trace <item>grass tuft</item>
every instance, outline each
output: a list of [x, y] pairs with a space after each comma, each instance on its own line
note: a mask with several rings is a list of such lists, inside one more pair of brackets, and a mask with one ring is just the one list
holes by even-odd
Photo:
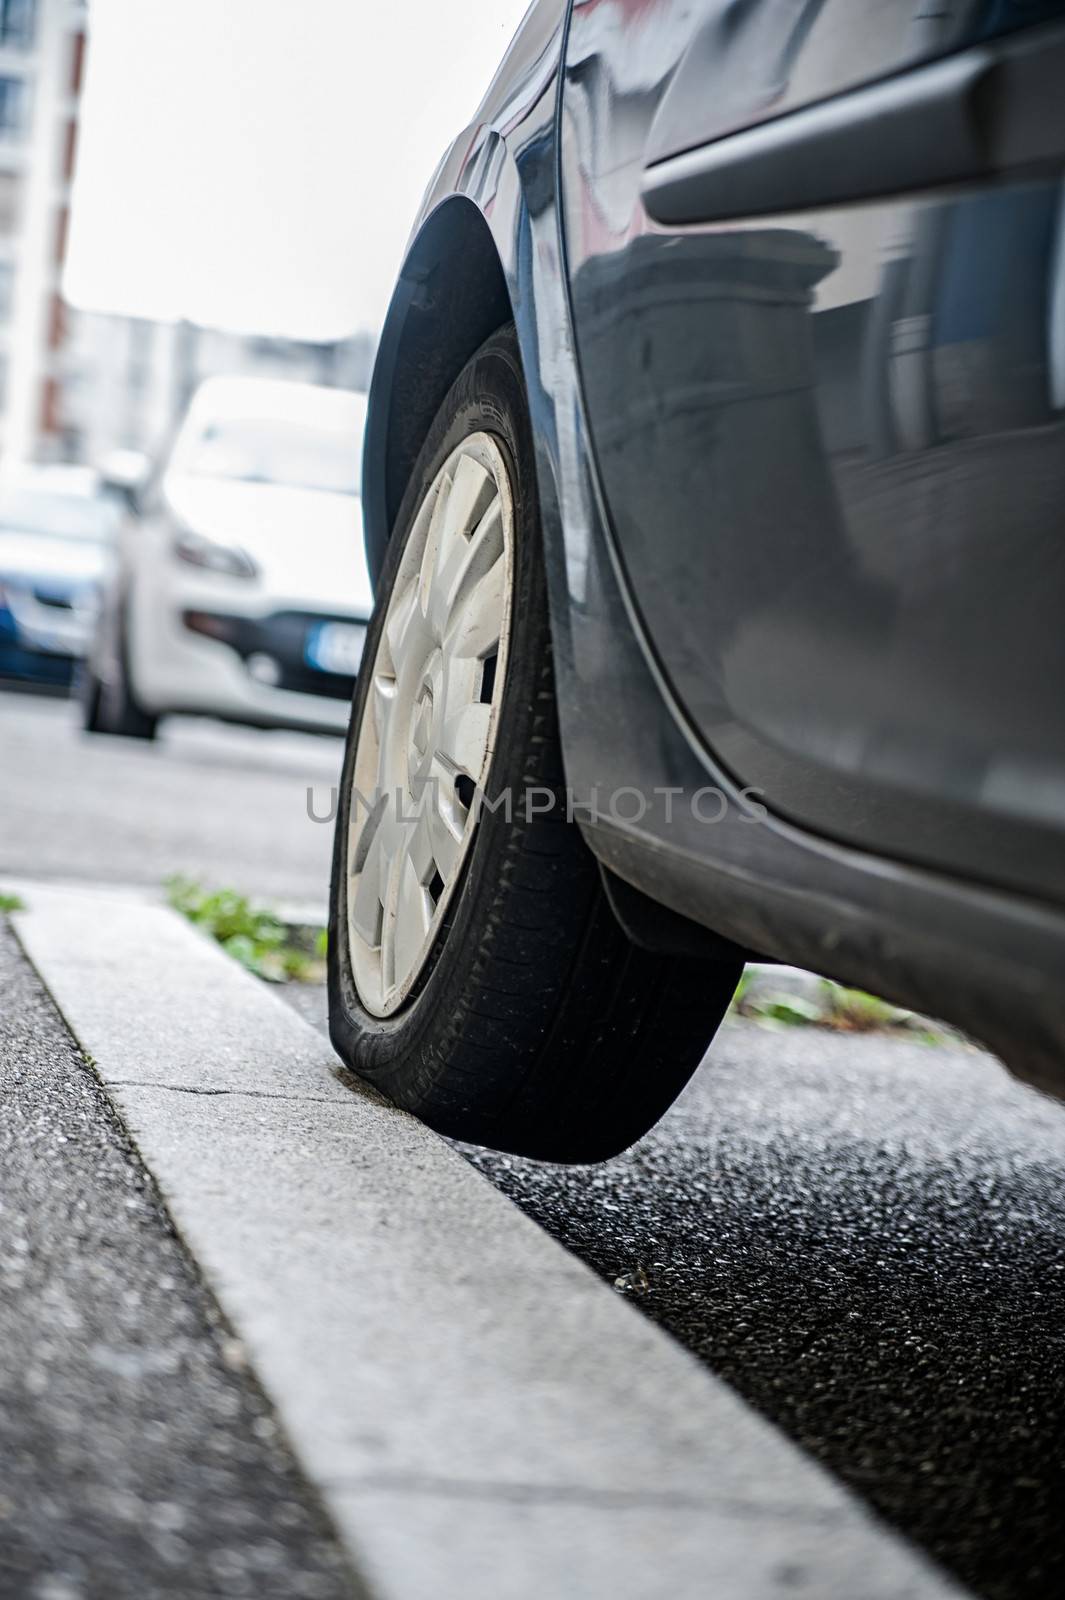
[[952, 1030], [868, 993], [822, 978], [807, 995], [763, 987], [756, 974], [748, 970], [744, 974], [733, 1001], [732, 1011], [767, 1028], [814, 1026], [839, 1032], [887, 1032], [902, 1033], [926, 1043], [939, 1044], [954, 1036]]
[[326, 946], [325, 928], [290, 928], [270, 909], [227, 887], [209, 889], [183, 875], [173, 875], [165, 881], [168, 903], [255, 975], [272, 982], [293, 981], [315, 983], [323, 981]]

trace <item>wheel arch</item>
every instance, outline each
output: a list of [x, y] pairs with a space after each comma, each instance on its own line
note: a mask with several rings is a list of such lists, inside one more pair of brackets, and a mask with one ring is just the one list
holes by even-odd
[[472, 354], [498, 328], [514, 317], [512, 300], [496, 243], [479, 205], [462, 194], [452, 194], [431, 211], [408, 249], [383, 329], [372, 380], [364, 451], [363, 506], [366, 549], [372, 580], [380, 573], [392, 526], [417, 455], [449, 387]]

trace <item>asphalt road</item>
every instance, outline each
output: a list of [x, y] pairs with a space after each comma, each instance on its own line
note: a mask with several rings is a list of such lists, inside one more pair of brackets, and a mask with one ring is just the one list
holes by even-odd
[[1012, 1083], [995, 1061], [973, 1052], [795, 1029], [769, 1034], [750, 1022], [728, 1024], [693, 1084], [669, 1116], [632, 1151], [598, 1169], [559, 1170], [474, 1152], [470, 1157], [522, 1207], [689, 1346], [745, 1397], [975, 1591], [996, 1600], [1046, 1600], [1065, 1591], [1065, 1110]]
[[[468, 1151], [469, 1158], [546, 1228], [685, 1342], [752, 1403], [982, 1596], [1000, 1600], [1045, 1600], [1065, 1591], [1065, 1361], [1065, 1110], [1012, 1081], [994, 1060], [970, 1048], [790, 1028], [775, 1032], [738, 1020], [727, 1025], [687, 1093], [653, 1133], [626, 1156], [597, 1168], [559, 1168]], [[196, 870], [269, 893], [321, 899], [330, 830], [306, 820], [305, 787], [329, 782], [337, 744], [185, 727], [148, 753], [101, 740], [87, 755], [60, 706], [7, 705], [0, 696], [0, 739], [8, 756], [13, 733], [21, 765], [0, 845], [0, 869], [152, 882], [168, 870]], [[69, 791], [82, 798], [95, 822], [69, 821], [66, 841], [51, 836], [70, 809]], [[322, 996], [311, 989], [287, 997], [320, 1023]], [[123, 811], [135, 836], [110, 819], [116, 782]], [[43, 790], [52, 824], [41, 821], [33, 796]]]
[[228, 1336], [172, 1228], [150, 1181], [9, 929], [0, 916], [0, 1425], [4, 1439], [0, 1477], [0, 1594], [23, 1600], [147, 1600], [157, 1596], [244, 1596], [282, 1600], [338, 1600], [355, 1592], [343, 1556], [314, 1496], [303, 1481], [235, 1340]]
[[307, 813], [327, 818], [343, 750], [339, 738], [262, 731], [189, 718], [168, 718], [154, 743], [81, 733], [75, 705], [68, 701], [0, 690], [0, 873], [110, 881], [156, 887], [170, 874], [183, 873], [210, 883], [325, 906], [333, 829]]

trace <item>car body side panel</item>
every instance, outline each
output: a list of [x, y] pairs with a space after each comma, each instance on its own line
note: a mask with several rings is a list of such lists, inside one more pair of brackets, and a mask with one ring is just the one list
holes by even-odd
[[[567, 11], [561, 0], [538, 0], [473, 125], [454, 143], [430, 186], [412, 236], [413, 274], [402, 274], [384, 332], [373, 384], [363, 498], [373, 570], [387, 544], [385, 461], [389, 413], [404, 322], [428, 275], [463, 266], [417, 252], [435, 213], [457, 203], [476, 206], [492, 234], [517, 324], [535, 435], [559, 706], [568, 779], [586, 838], [604, 864], [648, 895], [749, 949], [809, 966], [965, 1024], [1003, 1052], [1020, 1073], [1052, 1090], [1065, 1084], [1065, 1004], [1058, 983], [1065, 943], [1065, 916], [1026, 897], [963, 884], [930, 870], [904, 865], [817, 836], [757, 808], [707, 750], [650, 646], [610, 530], [590, 442], [572, 338], [557, 185], [556, 88]], [[638, 817], [630, 793], [635, 785], [648, 805]]]
[[991, 188], [705, 226], [664, 228], [650, 220], [639, 195], [646, 161], [954, 49], [1061, 13], [1059, 0], [1032, 5], [946, 5], [915, 19], [911, 0], [631, 0], [575, 0], [569, 36], [561, 136], [565, 229], [576, 343], [595, 458], [613, 534], [646, 635], [699, 737], [740, 783], [757, 785], [777, 812], [841, 840], [1065, 903], [1065, 631], [1065, 191], [1056, 168]]

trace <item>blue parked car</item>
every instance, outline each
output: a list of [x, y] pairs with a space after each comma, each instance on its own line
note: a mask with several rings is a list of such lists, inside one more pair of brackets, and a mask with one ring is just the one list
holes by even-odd
[[99, 598], [100, 585], [118, 523], [117, 505], [100, 494], [95, 473], [78, 467], [36, 467], [0, 479], [0, 678], [68, 688], [91, 637]]

